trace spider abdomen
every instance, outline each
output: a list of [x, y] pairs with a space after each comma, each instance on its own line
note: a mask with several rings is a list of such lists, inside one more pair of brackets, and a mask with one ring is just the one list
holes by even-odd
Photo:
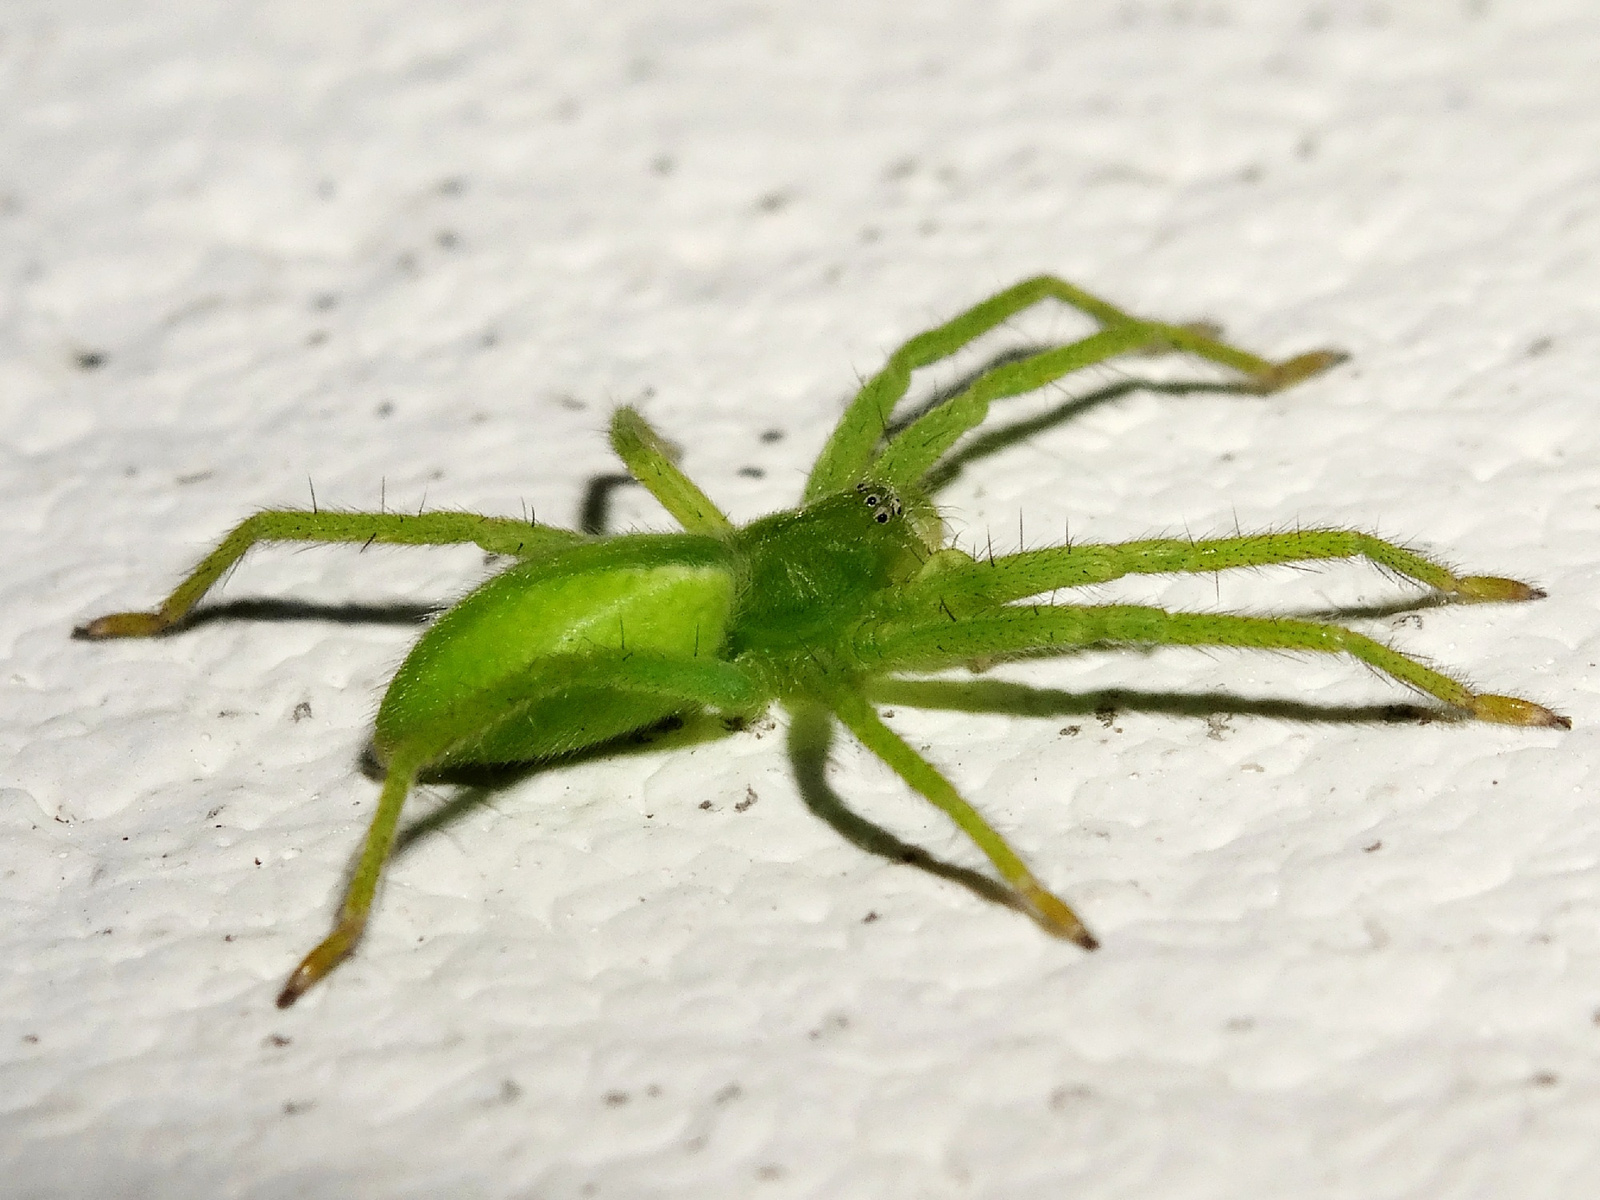
[[[682, 707], [654, 695], [608, 687], [612, 662], [633, 654], [675, 659], [715, 658], [722, 652], [735, 588], [728, 549], [718, 540], [691, 535], [637, 535], [578, 546], [545, 559], [519, 564], [485, 582], [437, 621], [421, 638], [392, 680], [377, 716], [374, 745], [379, 755], [421, 732], [472, 723], [481, 698], [499, 697], [506, 718], [446, 752], [449, 761], [485, 763], [527, 761], [592, 746], [658, 722]], [[507, 704], [498, 692], [519, 688], [524, 699]]]

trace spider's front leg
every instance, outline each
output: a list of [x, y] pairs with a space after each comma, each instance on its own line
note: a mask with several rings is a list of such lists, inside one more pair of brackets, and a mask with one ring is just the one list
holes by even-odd
[[1518, 602], [1543, 598], [1544, 591], [1518, 580], [1489, 576], [1461, 576], [1435, 560], [1370, 535], [1351, 530], [1307, 529], [1206, 540], [1160, 539], [1111, 544], [1090, 544], [1045, 548], [996, 558], [962, 561], [949, 556], [901, 598], [907, 606], [940, 604], [959, 613], [1065, 589], [1100, 584], [1133, 574], [1204, 573], [1241, 568], [1360, 558], [1424, 585], [1448, 597], [1466, 602]]
[[999, 832], [989, 825], [944, 776], [879, 719], [871, 704], [858, 692], [842, 691], [827, 697], [827, 706], [861, 743], [880, 758], [913, 789], [947, 814], [980, 848], [1013, 891], [1023, 907], [1046, 931], [1092, 951], [1099, 944], [1076, 914], [1066, 903], [1043, 886]]
[[1534, 702], [1520, 698], [1479, 692], [1373, 639], [1340, 626], [1294, 619], [1177, 612], [1134, 605], [1086, 606], [1007, 606], [969, 617], [938, 617], [875, 629], [870, 644], [862, 646], [863, 656], [883, 671], [932, 671], [973, 662], [1044, 656], [1099, 645], [1188, 645], [1348, 654], [1404, 684], [1476, 719], [1508, 725], [1571, 728], [1570, 719]]
[[440, 512], [420, 514], [287, 510], [272, 510], [255, 513], [235, 527], [155, 611], [114, 613], [97, 618], [75, 629], [73, 636], [92, 640], [150, 636], [164, 632], [181, 623], [205, 594], [250, 548], [260, 542], [281, 542], [426, 545], [475, 543], [491, 553], [526, 558], [581, 541], [580, 534], [527, 522], [465, 513]]
[[[983, 421], [991, 400], [1039, 389], [1070, 372], [1125, 353], [1186, 351], [1243, 373], [1253, 391], [1270, 392], [1291, 386], [1346, 359], [1342, 351], [1318, 350], [1274, 362], [1217, 339], [1210, 330], [1198, 326], [1169, 324], [1141, 319], [1053, 275], [1032, 277], [1000, 292], [940, 326], [912, 338], [892, 354], [887, 364], [861, 388], [834, 430], [807, 483], [805, 498], [808, 502], [850, 485], [871, 470], [882, 482], [911, 486], [961, 435]], [[949, 357], [1029, 307], [1050, 298], [1081, 311], [1102, 325], [1102, 331], [1075, 343], [1036, 354], [984, 373], [963, 393], [921, 417], [892, 441], [885, 455], [894, 454], [892, 471], [873, 463], [895, 406], [906, 394], [912, 372]]]

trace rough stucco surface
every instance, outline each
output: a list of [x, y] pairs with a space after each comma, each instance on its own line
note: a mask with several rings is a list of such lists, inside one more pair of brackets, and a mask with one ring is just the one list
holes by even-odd
[[[0, 17], [0, 706], [0, 1173], [7, 1196], [316, 1197], [1590, 1197], [1600, 1179], [1600, 703], [1597, 255], [1600, 251], [1600, 15], [1591, 3], [1094, 2], [606, 4], [416, 2], [106, 4], [9, 0]], [[740, 519], [788, 504], [854, 382], [900, 340], [1009, 281], [1054, 270], [1148, 314], [1221, 320], [1240, 342], [1275, 353], [1338, 344], [1353, 364], [1282, 397], [1126, 394], [968, 467], [945, 496], [967, 544], [1083, 540], [1335, 523], [1388, 533], [1465, 565], [1546, 585], [1541, 604], [1393, 610], [1408, 589], [1358, 565], [1102, 591], [1202, 609], [1368, 610], [1357, 627], [1574, 716], [1571, 734], [1378, 718], [1403, 692], [1348, 663], [1220, 653], [1099, 654], [1004, 673], [1051, 690], [1041, 717], [898, 711], [893, 715], [1101, 933], [1104, 950], [1086, 956], [961, 888], [850, 846], [802, 805], [776, 728], [528, 776], [415, 840], [395, 864], [362, 952], [290, 1012], [271, 1004], [282, 975], [321, 934], [377, 793], [358, 763], [380, 688], [417, 630], [407, 612], [457, 596], [487, 569], [476, 550], [261, 550], [228, 580], [221, 601], [290, 600], [143, 644], [68, 641], [75, 621], [152, 601], [233, 522], [259, 505], [392, 505], [575, 519], [590, 480], [616, 469], [601, 432], [610, 407], [631, 400], [684, 446], [685, 467]], [[948, 861], [977, 866], [975, 852], [861, 751], [838, 743], [830, 779], [860, 812]], [[1125, 378], [1208, 379], [1193, 362], [1109, 366], [1009, 412], [1031, 416]], [[1084, 328], [1066, 312], [1041, 310], [953, 367]], [[620, 490], [614, 527], [666, 525], [641, 492]]]

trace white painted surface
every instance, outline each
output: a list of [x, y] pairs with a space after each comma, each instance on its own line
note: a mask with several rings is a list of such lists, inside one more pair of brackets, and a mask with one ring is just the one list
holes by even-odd
[[[0, 555], [0, 896], [0, 1172], [7, 1196], [316, 1197], [1591, 1197], [1600, 1179], [1600, 814], [1596, 810], [1600, 137], [1599, 12], [1589, 3], [1046, 2], [528, 5], [435, 0], [131, 5], [10, 0], [0, 17]], [[143, 645], [69, 642], [75, 621], [155, 599], [232, 522], [258, 505], [378, 502], [573, 519], [589, 477], [615, 469], [600, 432], [609, 407], [632, 399], [686, 448], [686, 468], [739, 518], [788, 504], [851, 385], [902, 338], [1032, 271], [1055, 270], [1145, 313], [1218, 319], [1252, 348], [1349, 347], [1353, 365], [1281, 398], [1128, 396], [968, 469], [947, 496], [969, 540], [1074, 538], [1346, 522], [1548, 586], [1549, 600], [1363, 623], [1490, 686], [1571, 712], [1572, 733], [1262, 716], [1254, 701], [1381, 706], [1397, 689], [1346, 664], [1197, 653], [1097, 656], [1013, 673], [1052, 688], [1223, 695], [1209, 723], [1151, 699], [1099, 720], [895, 715], [1100, 932], [1106, 948], [1086, 957], [957, 888], [850, 847], [799, 804], [777, 732], [531, 777], [418, 843], [396, 864], [362, 952], [289, 1013], [271, 1006], [281, 976], [321, 934], [377, 789], [356, 770], [367, 719], [414, 630], [404, 624], [222, 620]], [[445, 601], [483, 573], [476, 551], [272, 551], [251, 558], [222, 596], [377, 605]], [[1172, 605], [1308, 609], [1394, 598], [1398, 585], [1353, 567], [1144, 589]], [[971, 849], [848, 745], [833, 778], [850, 802], [932, 852], [975, 865]], [[1071, 337], [1068, 315], [1038, 313], [1021, 337]], [[622, 493], [621, 526], [660, 520], [638, 493]], [[1193, 364], [1133, 363], [1131, 373], [1194, 379]]]

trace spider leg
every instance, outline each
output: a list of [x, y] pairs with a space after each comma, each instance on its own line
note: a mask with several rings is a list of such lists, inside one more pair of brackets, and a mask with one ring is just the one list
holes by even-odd
[[[790, 695], [783, 702], [790, 715], [787, 746], [801, 798], [806, 807], [854, 846], [896, 864], [912, 865], [939, 879], [958, 884], [984, 900], [1022, 911], [1028, 911], [1016, 891], [990, 874], [944, 860], [908, 842], [850, 809], [826, 781], [827, 765], [831, 761], [835, 719], [827, 705]], [[871, 681], [868, 686], [875, 688], [878, 681]]]
[[277, 1007], [287, 1008], [348, 955], [362, 936], [378, 884], [391, 851], [403, 804], [425, 762], [420, 754], [392, 754], [381, 794], [360, 858], [342, 900], [339, 916], [331, 932], [302, 960], [286, 981], [277, 998]]
[[[1334, 351], [1315, 351], [1275, 363], [1219, 340], [1205, 329], [1142, 320], [1057, 277], [1045, 275], [1026, 279], [977, 304], [951, 320], [904, 343], [857, 393], [830, 437], [809, 478], [803, 498], [808, 502], [848, 486], [865, 475], [889, 422], [892, 410], [908, 389], [912, 372], [949, 356], [1022, 311], [1048, 298], [1062, 302], [1092, 317], [1106, 332], [1122, 328], [1125, 340], [1114, 339], [1098, 343], [1102, 353], [1043, 377], [1023, 391], [1038, 387], [1065, 372], [1129, 350], [1191, 352], [1246, 374], [1257, 391], [1270, 392], [1293, 384], [1343, 360], [1344, 355]], [[1096, 342], [1092, 336], [1079, 346]]]
[[732, 532], [733, 526], [728, 517], [675, 465], [675, 449], [651, 427], [635, 409], [623, 406], [613, 414], [610, 433], [613, 447], [630, 472], [688, 532], [718, 537]]
[[1070, 907], [1043, 886], [1000, 834], [982, 818], [943, 775], [881, 721], [871, 704], [858, 693], [841, 691], [827, 697], [827, 706], [861, 743], [881, 759], [912, 788], [948, 815], [989, 859], [1003, 879], [1013, 888], [1023, 908], [1047, 931], [1091, 950], [1099, 944]]
[[491, 553], [528, 558], [556, 550], [581, 540], [581, 535], [529, 522], [464, 513], [440, 512], [421, 514], [286, 510], [269, 510], [253, 514], [235, 527], [154, 612], [115, 613], [97, 618], [76, 629], [73, 636], [89, 639], [150, 636], [166, 631], [182, 621], [205, 594], [249, 549], [260, 542], [284, 542], [431, 545], [475, 543]]
[[1347, 654], [1412, 688], [1482, 721], [1515, 725], [1570, 728], [1570, 719], [1528, 700], [1473, 691], [1464, 684], [1380, 642], [1340, 626], [1287, 618], [1173, 612], [1146, 606], [1035, 606], [1009, 606], [967, 618], [934, 617], [870, 627], [857, 650], [875, 672], [938, 670], [958, 665], [1023, 657], [1037, 657], [1105, 644], [1214, 646]]
[[684, 710], [703, 708], [744, 714], [760, 703], [754, 683], [744, 671], [718, 659], [679, 660], [641, 654], [568, 656], [543, 660], [538, 670], [519, 675], [465, 698], [439, 727], [414, 732], [398, 743], [378, 747], [387, 767], [386, 779], [358, 862], [347, 887], [333, 929], [290, 974], [276, 1001], [280, 1008], [289, 1006], [351, 953], [363, 934], [383, 871], [392, 851], [402, 807], [418, 775], [486, 736], [491, 730], [545, 699], [565, 693], [575, 685], [598, 678], [617, 691], [643, 693], [678, 702]]
[[961, 392], [926, 412], [890, 440], [866, 470], [871, 477], [904, 490], [915, 488], [927, 473], [965, 434], [985, 421], [991, 401], [1035, 391], [1076, 370], [1149, 347], [1156, 338], [1149, 324], [1126, 320], [1076, 342], [1035, 353], [984, 372]]
[[900, 599], [911, 608], [943, 605], [957, 614], [1066, 588], [1099, 584], [1132, 574], [1198, 573], [1230, 569], [1359, 557], [1446, 595], [1465, 601], [1523, 601], [1541, 598], [1544, 592], [1520, 581], [1489, 576], [1459, 576], [1437, 561], [1357, 530], [1307, 529], [1209, 540], [1159, 539], [1112, 544], [1090, 544], [1032, 550], [998, 558], [962, 561], [944, 557]]

